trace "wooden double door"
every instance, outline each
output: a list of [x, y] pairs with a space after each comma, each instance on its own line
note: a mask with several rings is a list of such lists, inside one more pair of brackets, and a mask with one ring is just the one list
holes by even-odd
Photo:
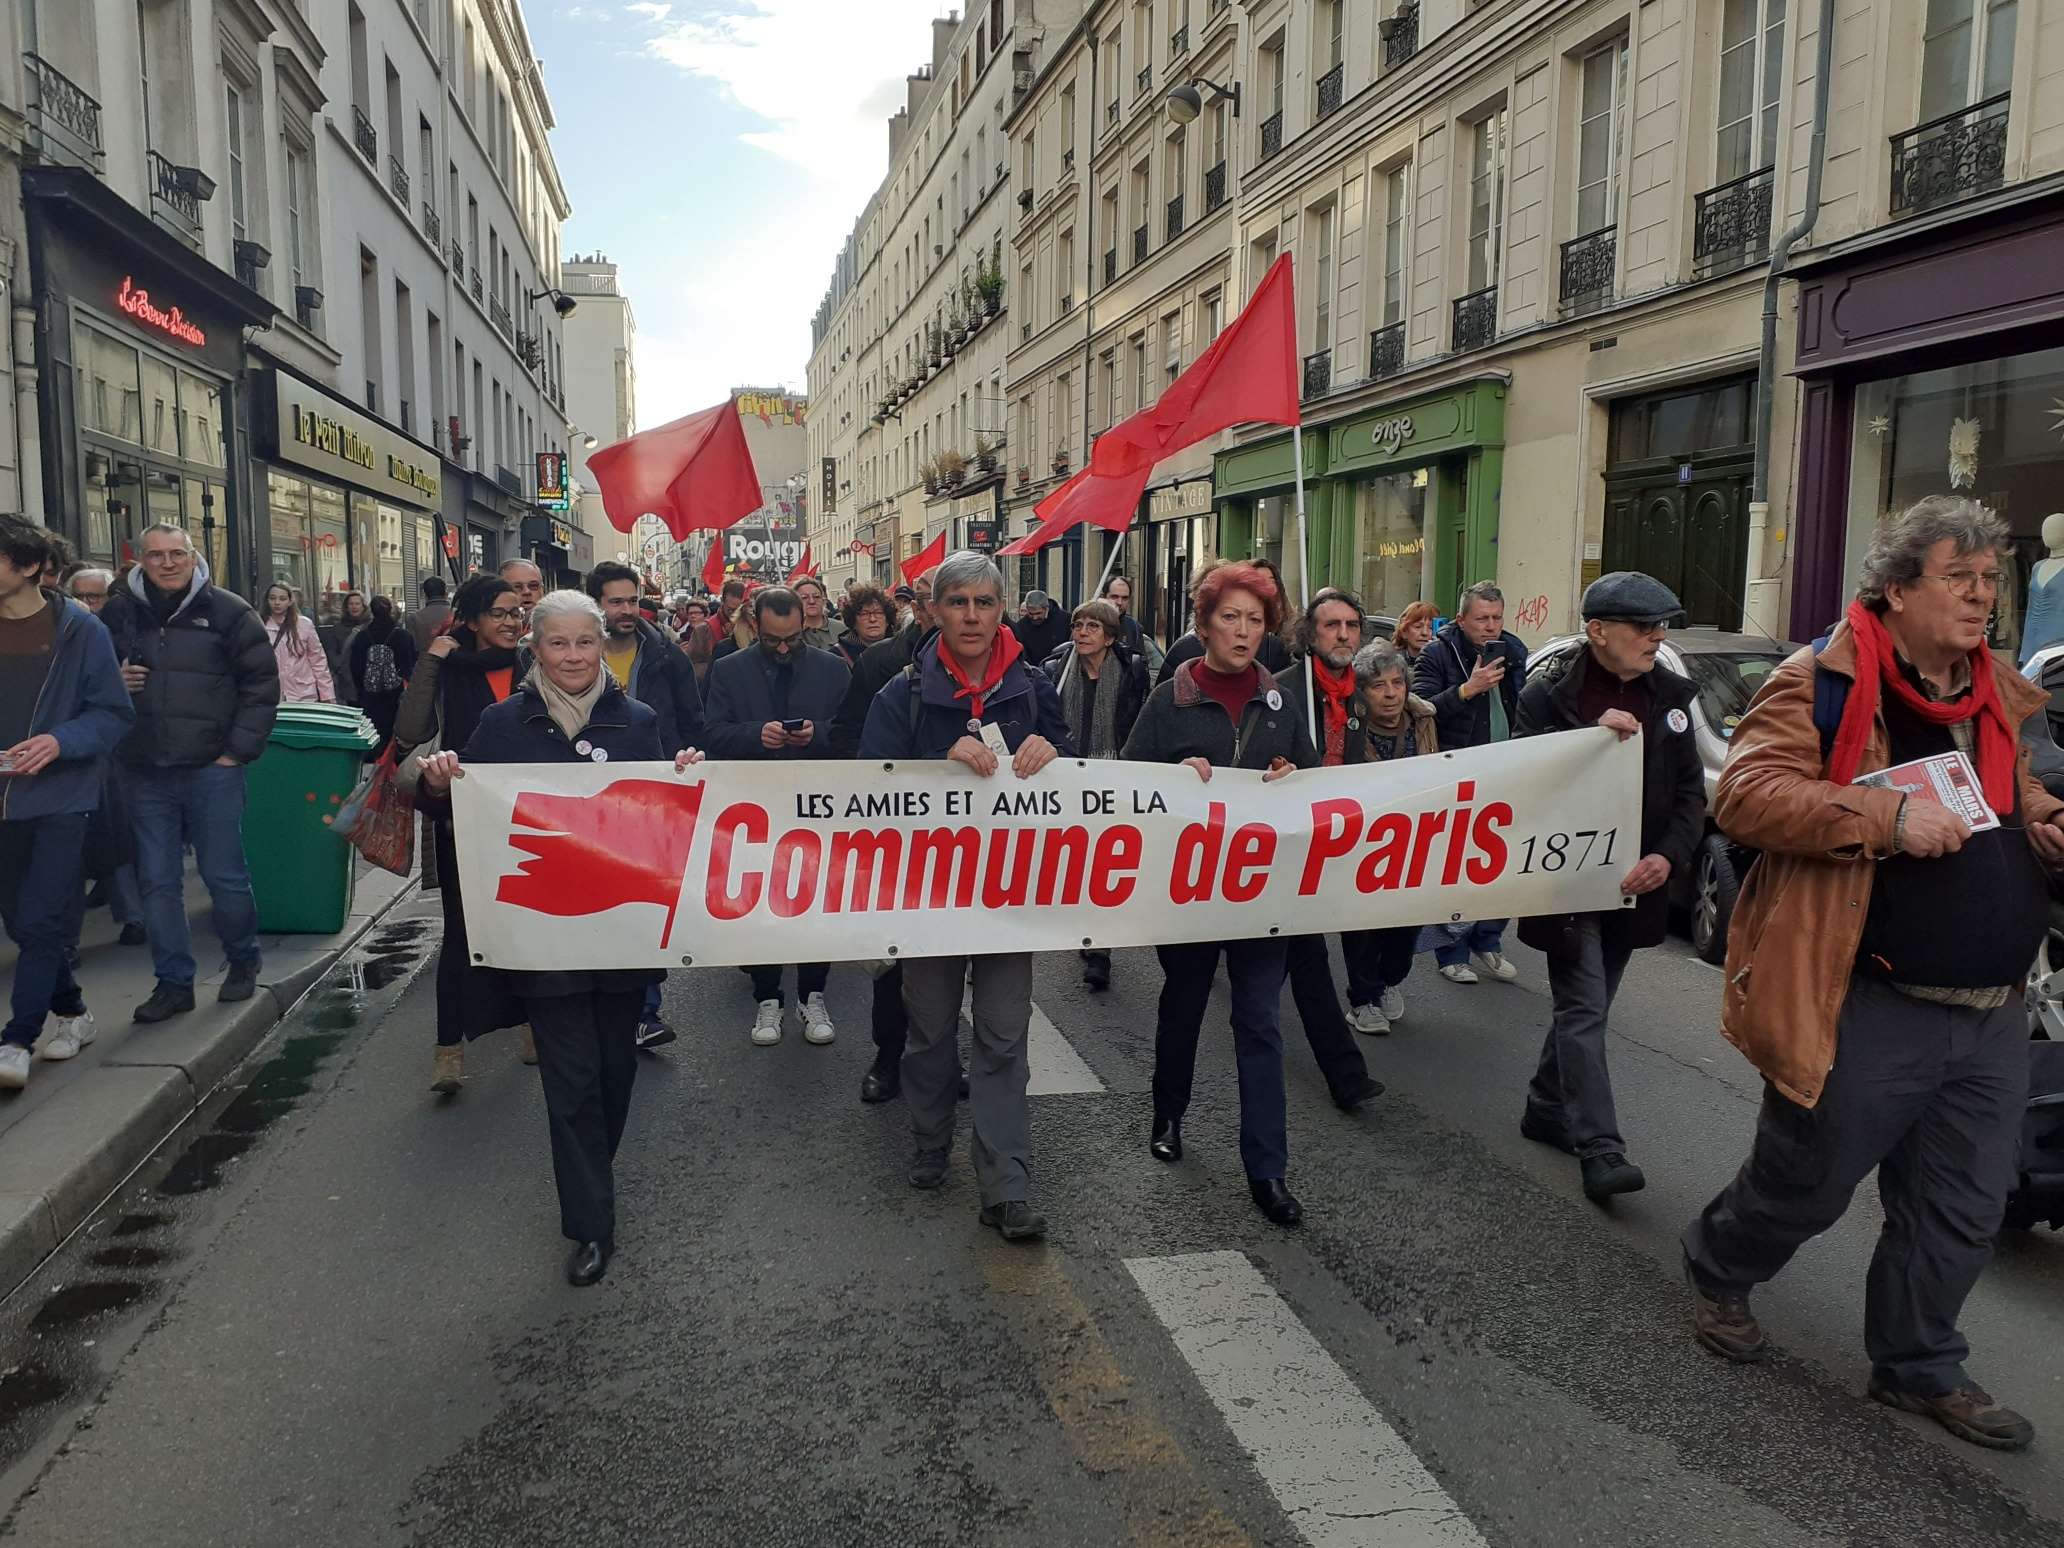
[[1602, 570], [1637, 570], [1651, 575], [1669, 585], [1685, 606], [1688, 624], [1738, 632], [1742, 624], [1751, 466], [1746, 463], [1713, 468], [1687, 464], [1666, 473], [1608, 474]]

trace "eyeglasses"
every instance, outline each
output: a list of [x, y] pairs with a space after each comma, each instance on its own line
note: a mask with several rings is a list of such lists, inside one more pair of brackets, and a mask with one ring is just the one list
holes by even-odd
[[495, 608], [486, 610], [484, 616], [499, 622], [520, 621], [523, 615], [521, 608]]
[[1953, 595], [1966, 599], [1974, 599], [1982, 593], [1996, 596], [2000, 593], [2005, 577], [2002, 571], [1996, 569], [1986, 571], [1958, 570], [1945, 573], [1923, 573], [1915, 578], [1919, 580], [1942, 581], [1946, 584]]

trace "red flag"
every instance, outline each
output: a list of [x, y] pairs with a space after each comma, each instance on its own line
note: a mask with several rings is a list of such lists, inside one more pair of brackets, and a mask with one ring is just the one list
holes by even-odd
[[723, 539], [713, 535], [709, 551], [700, 578], [705, 592], [713, 595], [719, 592], [724, 578], [725, 565], [723, 557]]
[[658, 904], [666, 909], [661, 946], [668, 944], [703, 795], [703, 785], [631, 779], [615, 782], [591, 797], [519, 792], [511, 819], [510, 844], [531, 856], [498, 880], [497, 901], [556, 917], [591, 916], [627, 903]]
[[763, 505], [761, 488], [734, 399], [588, 454], [588, 466], [599, 484], [607, 517], [619, 531], [629, 533], [640, 515], [658, 515], [678, 541], [697, 530], [722, 530]]
[[817, 568], [811, 557], [811, 545], [806, 542], [799, 561], [786, 578], [786, 585], [793, 586], [800, 578], [817, 573]]
[[1088, 520], [1114, 532], [1124, 532], [1136, 512], [1151, 473], [1151, 464], [1134, 471], [1111, 477], [1099, 477], [1086, 467], [1050, 493], [1034, 508], [1042, 523], [1031, 532], [998, 551], [1002, 557], [1032, 554], [1076, 525]]
[[947, 532], [942, 530], [936, 539], [917, 554], [904, 561], [901, 567], [901, 578], [908, 585], [935, 567], [942, 561], [946, 553]]

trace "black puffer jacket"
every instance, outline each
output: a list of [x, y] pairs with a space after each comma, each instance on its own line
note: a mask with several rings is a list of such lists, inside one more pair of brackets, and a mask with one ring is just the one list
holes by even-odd
[[1434, 706], [1442, 747], [1452, 750], [1488, 744], [1491, 739], [1490, 703], [1486, 695], [1464, 698], [1461, 692], [1481, 655], [1502, 656], [1507, 668], [1499, 686], [1505, 701], [1508, 729], [1516, 734], [1520, 696], [1527, 676], [1528, 652], [1524, 642], [1508, 632], [1502, 633], [1494, 649], [1483, 651], [1462, 634], [1459, 622], [1451, 621], [1418, 657], [1414, 667], [1413, 691]]
[[1317, 767], [1320, 759], [1306, 730], [1267, 671], [1257, 671], [1255, 690], [1236, 726], [1223, 707], [1195, 683], [1196, 662], [1184, 662], [1169, 681], [1153, 691], [1127, 739], [1122, 756], [1129, 761], [1180, 763], [1192, 757], [1203, 757], [1213, 766], [1265, 771], [1280, 756], [1299, 768]]
[[151, 672], [142, 691], [135, 695], [136, 723], [116, 754], [128, 767], [199, 768], [226, 756], [247, 765], [262, 755], [275, 719], [280, 691], [277, 664], [265, 628], [243, 598], [211, 584], [205, 561], [197, 560], [194, 577], [173, 615], [162, 625], [153, 611], [140, 570], [131, 572], [127, 588], [114, 590], [101, 613], [122, 664], [146, 666]]

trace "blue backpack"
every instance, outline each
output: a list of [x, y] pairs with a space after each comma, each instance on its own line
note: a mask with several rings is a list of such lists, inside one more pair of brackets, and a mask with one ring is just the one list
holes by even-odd
[[[1846, 707], [1847, 698], [1853, 684], [1851, 679], [1834, 672], [1820, 669], [1816, 664], [1814, 692], [1813, 721], [1819, 736], [1821, 754], [1824, 765], [1829, 757]], [[1831, 632], [1816, 638], [1812, 643], [1812, 649], [1817, 660], [1831, 640]]]

